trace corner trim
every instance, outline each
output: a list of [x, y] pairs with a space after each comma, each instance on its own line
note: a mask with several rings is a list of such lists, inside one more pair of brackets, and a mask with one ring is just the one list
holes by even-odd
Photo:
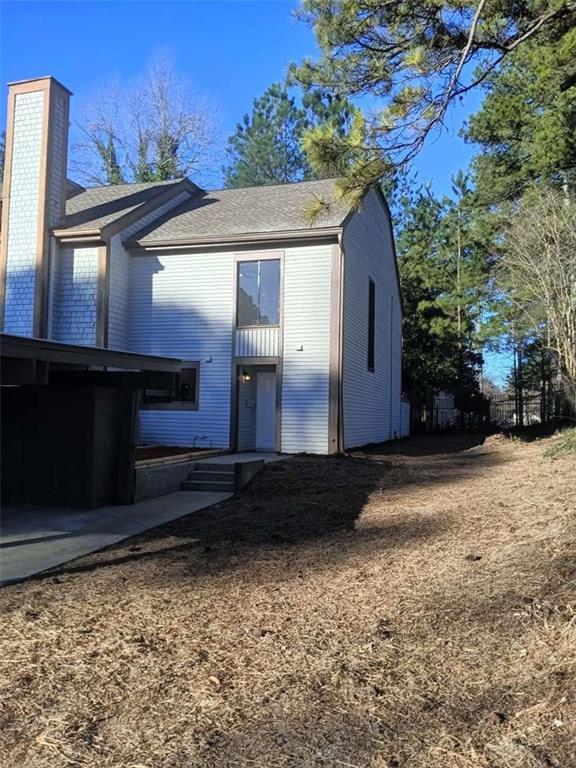
[[109, 322], [109, 305], [110, 283], [110, 244], [108, 242], [103, 245], [98, 246], [98, 278], [97, 295], [96, 322], [95, 345], [104, 348], [108, 348]]
[[10, 200], [13, 151], [14, 117], [16, 91], [9, 89], [8, 101], [5, 146], [6, 151], [3, 184], [4, 200], [3, 198], [1, 228], [2, 236], [0, 240], [0, 329], [4, 330], [5, 320], [5, 301], [7, 270], [7, 261], [9, 233], [8, 229], [9, 223]]
[[342, 397], [342, 341], [343, 319], [342, 309], [343, 305], [343, 248], [339, 245], [332, 245], [331, 260], [331, 288], [329, 382], [328, 437], [328, 453], [337, 453], [343, 449], [341, 409]]

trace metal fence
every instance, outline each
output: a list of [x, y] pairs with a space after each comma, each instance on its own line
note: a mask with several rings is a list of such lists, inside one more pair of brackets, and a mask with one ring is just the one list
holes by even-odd
[[524, 393], [522, 397], [511, 395], [504, 395], [492, 398], [489, 405], [490, 421], [493, 425], [501, 427], [525, 427], [543, 424], [548, 424], [560, 420], [574, 418], [574, 411], [568, 399], [563, 392], [557, 392], [553, 394], [548, 393], [544, 396], [540, 394], [528, 394]]
[[438, 432], [452, 429], [479, 430], [510, 429], [516, 427], [528, 427], [576, 419], [576, 414], [564, 392], [548, 392], [544, 395], [524, 392], [521, 397], [510, 394], [499, 395], [485, 401], [485, 405], [476, 410], [462, 411], [455, 406], [453, 397], [430, 397], [427, 404], [411, 402], [411, 433]]
[[439, 432], [458, 429], [471, 430], [480, 429], [488, 425], [490, 420], [488, 410], [486, 409], [471, 411], [461, 411], [453, 405], [435, 405], [428, 408], [426, 406], [412, 407], [411, 432]]

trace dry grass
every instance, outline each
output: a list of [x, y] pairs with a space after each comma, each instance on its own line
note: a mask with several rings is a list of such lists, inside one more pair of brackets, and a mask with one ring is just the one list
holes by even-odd
[[402, 443], [346, 459], [302, 458], [271, 466], [240, 496], [205, 513], [192, 516], [28, 582], [1, 591], [1, 659], [6, 687], [1, 695], [3, 768], [81, 766], [104, 768], [340, 768], [538, 768], [576, 765], [576, 620], [574, 616], [576, 473], [575, 457], [544, 458], [548, 440], [527, 444], [494, 438], [472, 448], [468, 437]]

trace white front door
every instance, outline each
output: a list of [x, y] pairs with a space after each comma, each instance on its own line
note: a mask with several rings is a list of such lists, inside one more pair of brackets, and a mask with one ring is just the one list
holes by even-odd
[[256, 450], [267, 451], [271, 451], [275, 450], [276, 437], [276, 376], [275, 372], [257, 372], [256, 424]]

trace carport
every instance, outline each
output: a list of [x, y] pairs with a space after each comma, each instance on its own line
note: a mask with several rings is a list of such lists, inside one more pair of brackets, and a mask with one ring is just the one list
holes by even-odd
[[176, 359], [60, 343], [48, 340], [0, 334], [0, 347], [2, 370], [1, 404], [2, 424], [2, 495], [4, 503], [24, 503], [85, 508], [94, 508], [109, 504], [129, 504], [134, 502], [134, 467], [139, 403], [142, 391], [148, 388], [178, 388], [182, 361]]

